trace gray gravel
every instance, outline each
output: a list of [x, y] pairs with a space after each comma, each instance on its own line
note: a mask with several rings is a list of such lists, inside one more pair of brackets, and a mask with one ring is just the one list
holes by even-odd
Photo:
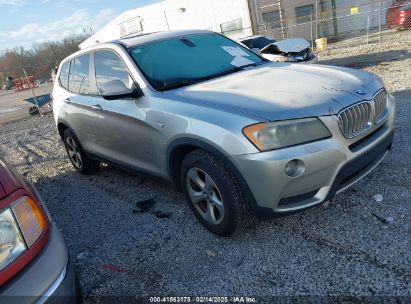
[[[66, 157], [62, 143], [59, 139], [51, 116], [30, 118], [0, 127], [0, 155], [34, 183], [45, 200], [54, 219], [64, 235], [73, 258], [77, 257], [76, 266], [87, 302], [98, 302], [97, 295], [130, 296], [224, 296], [244, 295], [255, 296], [330, 296], [343, 297], [349, 302], [364, 297], [404, 297], [404, 301], [411, 301], [411, 148], [411, 132], [409, 120], [411, 116], [411, 91], [406, 78], [397, 78], [402, 89], [396, 90], [398, 116], [393, 150], [377, 169], [355, 186], [337, 196], [333, 201], [297, 214], [262, 222], [245, 233], [232, 238], [219, 238], [209, 233], [198, 224], [185, 202], [182, 195], [163, 182], [137, 175], [133, 175], [106, 165], [97, 174], [88, 177], [77, 175]], [[389, 69], [381, 69], [380, 75], [386, 79], [393, 77]], [[410, 67], [403, 64], [403, 73]]]

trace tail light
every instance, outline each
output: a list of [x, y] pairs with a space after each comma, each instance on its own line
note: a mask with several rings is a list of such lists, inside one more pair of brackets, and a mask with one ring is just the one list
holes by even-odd
[[400, 17], [405, 17], [406, 13], [405, 11], [400, 11], [400, 15], [399, 13]]
[[6, 204], [7, 207], [1, 210], [0, 215], [0, 286], [6, 282], [18, 272], [38, 254], [44, 246], [48, 237], [48, 220], [40, 205], [35, 202], [32, 198], [24, 194], [16, 195], [16, 193], [6, 200], [11, 200], [11, 204]]

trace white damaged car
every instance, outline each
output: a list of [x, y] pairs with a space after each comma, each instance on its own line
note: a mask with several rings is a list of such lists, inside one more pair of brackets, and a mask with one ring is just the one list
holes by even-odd
[[306, 62], [313, 63], [317, 62], [317, 58], [314, 52], [312, 51], [310, 43], [306, 40], [302, 38], [295, 38], [278, 41], [271, 37], [259, 35], [244, 37], [238, 41], [256, 53], [271, 61], [280, 62]]

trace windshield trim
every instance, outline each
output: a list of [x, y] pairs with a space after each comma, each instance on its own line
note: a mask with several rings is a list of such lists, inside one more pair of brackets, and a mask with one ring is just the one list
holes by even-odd
[[202, 35], [216, 34], [222, 36], [236, 44], [240, 47], [248, 52], [252, 52], [253, 54], [261, 59], [261, 63], [257, 63], [254, 67], [249, 66], [245, 66], [244, 68], [251, 69], [261, 65], [265, 64], [270, 61], [259, 55], [254, 53], [248, 48], [242, 45], [236, 41], [219, 33], [209, 31], [209, 33], [195, 33], [186, 35], [182, 35], [171, 38], [166, 38], [135, 45], [126, 48], [126, 50], [132, 60], [136, 65], [138, 69], [145, 79], [155, 91], [162, 92], [169, 91], [181, 88], [212, 80], [218, 78], [226, 76], [229, 74], [245, 71], [242, 67], [238, 67], [239, 69], [230, 73], [216, 76], [211, 78], [205, 76], [206, 79], [197, 81], [193, 81], [189, 83], [183, 84], [182, 86], [160, 87], [146, 74], [137, 61], [133, 58], [132, 53], [134, 49], [145, 45], [149, 45], [156, 42], [169, 40], [172, 39], [177, 39], [183, 37], [195, 36]]

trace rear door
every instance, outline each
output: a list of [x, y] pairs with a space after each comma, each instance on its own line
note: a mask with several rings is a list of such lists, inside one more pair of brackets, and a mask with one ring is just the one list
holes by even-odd
[[[142, 97], [137, 99], [133, 98], [128, 99], [108, 100], [101, 98], [98, 104], [99, 108], [96, 113], [99, 117], [98, 122], [98, 126], [95, 131], [98, 139], [97, 143], [99, 155], [112, 161], [130, 167], [144, 169], [152, 171], [150, 160], [153, 156], [149, 149], [150, 142], [149, 127], [146, 122], [146, 105], [145, 98]], [[125, 64], [118, 54], [111, 50], [99, 50], [94, 52], [94, 63], [97, 91], [103, 83], [114, 80], [120, 80], [129, 88], [136, 84]]]
[[73, 130], [79, 139], [81, 144], [86, 151], [93, 152], [96, 150], [96, 136], [95, 127], [97, 122], [97, 118], [95, 112], [95, 105], [99, 104], [100, 96], [98, 96], [94, 78], [92, 62], [90, 53], [86, 53], [71, 60], [68, 84], [68, 90], [73, 94], [65, 100], [65, 119], [69, 125]]
[[53, 94], [53, 112], [55, 120], [58, 121], [59, 115], [60, 115], [60, 111], [65, 104], [65, 101], [73, 94], [68, 91], [68, 87], [69, 75], [70, 65], [71, 61], [66, 61], [61, 67], [59, 72], [58, 79], [54, 84], [53, 91], [52, 96]]

